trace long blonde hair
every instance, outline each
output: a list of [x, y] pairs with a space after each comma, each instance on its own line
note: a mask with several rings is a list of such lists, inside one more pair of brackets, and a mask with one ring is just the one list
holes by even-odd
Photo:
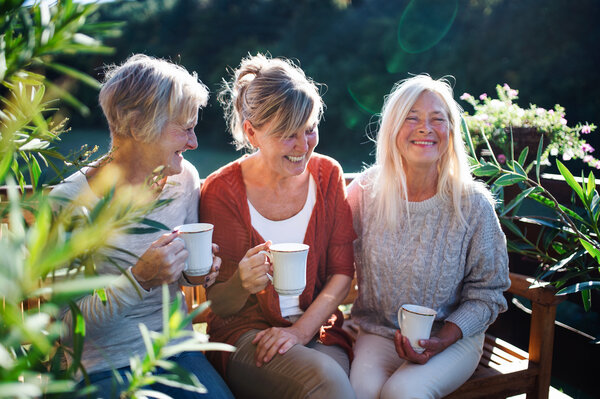
[[409, 218], [406, 176], [403, 166], [403, 159], [396, 143], [399, 132], [408, 114], [420, 95], [426, 91], [436, 94], [442, 100], [449, 119], [450, 138], [448, 147], [438, 163], [438, 172], [437, 193], [451, 199], [456, 213], [461, 223], [467, 224], [461, 206], [465, 204], [470, 205], [468, 195], [475, 186], [469, 167], [460, 129], [460, 120], [461, 108], [453, 98], [453, 91], [448, 81], [444, 78], [436, 80], [427, 75], [418, 75], [396, 83], [391, 92], [385, 99], [381, 114], [379, 128], [377, 134], [375, 171], [372, 182], [372, 193], [375, 198], [375, 213], [377, 221], [389, 227], [395, 227], [405, 212]]

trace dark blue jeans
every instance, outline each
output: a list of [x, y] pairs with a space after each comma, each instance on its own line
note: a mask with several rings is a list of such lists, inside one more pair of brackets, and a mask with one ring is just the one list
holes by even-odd
[[[185, 369], [196, 375], [201, 383], [205, 386], [208, 392], [205, 394], [201, 394], [160, 384], [153, 384], [147, 388], [164, 393], [176, 399], [205, 399], [209, 398], [213, 399], [234, 399], [233, 395], [221, 377], [207, 360], [203, 353], [199, 352], [184, 352], [169, 359]], [[121, 391], [124, 387], [114, 377], [115, 372], [121, 375], [124, 381], [127, 381], [125, 375], [130, 371], [130, 367], [124, 367], [116, 370], [109, 370], [93, 373], [89, 375], [91, 385], [98, 388], [97, 392], [91, 395], [95, 398], [112, 399], [118, 399]], [[166, 370], [159, 368], [155, 374], [164, 374]], [[79, 388], [83, 388], [86, 384], [85, 380], [79, 383]]]

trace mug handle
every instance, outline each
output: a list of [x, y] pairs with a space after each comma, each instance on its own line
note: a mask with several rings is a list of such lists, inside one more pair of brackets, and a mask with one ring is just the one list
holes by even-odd
[[399, 315], [398, 320], [399, 327], [402, 333], [403, 328], [402, 327], [403, 312], [403, 308], [401, 307], [399, 311]]
[[[263, 250], [262, 250], [257, 253], [259, 254], [263, 254], [266, 256], [270, 263], [272, 263], [272, 255], [270, 252]], [[273, 277], [268, 273], [266, 273], [266, 275], [271, 282], [272, 284], [273, 282]]]

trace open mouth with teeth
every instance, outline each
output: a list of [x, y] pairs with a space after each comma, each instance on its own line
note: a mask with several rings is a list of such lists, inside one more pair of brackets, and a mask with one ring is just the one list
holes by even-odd
[[415, 140], [416, 141], [412, 141], [412, 144], [420, 145], [425, 146], [432, 146], [436, 144], [436, 142], [435, 141], [431, 141]]
[[286, 155], [285, 158], [291, 162], [296, 163], [301, 162], [305, 157], [304, 155], [295, 157], [293, 156]]

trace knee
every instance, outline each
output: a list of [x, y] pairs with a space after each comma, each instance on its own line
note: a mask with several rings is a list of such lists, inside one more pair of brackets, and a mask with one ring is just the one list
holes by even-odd
[[354, 363], [351, 368], [350, 381], [352, 387], [355, 392], [357, 399], [363, 399], [378, 398], [383, 384], [386, 381], [377, 374], [366, 372], [368, 370], [363, 370], [359, 367], [354, 367]]
[[306, 389], [306, 393], [305, 398], [354, 398], [354, 392], [350, 383], [348, 376], [339, 364], [329, 356], [325, 355], [318, 358], [311, 366], [314, 377], [314, 384]]
[[387, 381], [382, 388], [380, 394], [380, 399], [422, 399], [440, 397], [430, 390], [428, 385], [422, 381], [416, 381], [410, 378], [402, 378], [397, 375], [395, 375]]

